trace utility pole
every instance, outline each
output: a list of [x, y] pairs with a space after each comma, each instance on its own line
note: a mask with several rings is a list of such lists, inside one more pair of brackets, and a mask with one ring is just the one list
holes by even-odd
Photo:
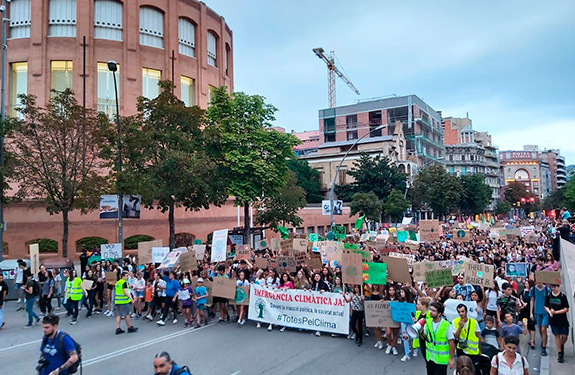
[[7, 47], [6, 36], [6, 24], [9, 20], [6, 16], [6, 0], [2, 0], [2, 4], [0, 7], [0, 11], [2, 14], [2, 38], [1, 61], [0, 67], [1, 71], [0, 77], [1, 81], [0, 98], [0, 120], [2, 124], [2, 132], [0, 135], [0, 261], [3, 260], [3, 236], [5, 228], [4, 221], [4, 191], [3, 189], [4, 185], [5, 149], [4, 138], [6, 129], [5, 122], [5, 108], [6, 66], [6, 51]]

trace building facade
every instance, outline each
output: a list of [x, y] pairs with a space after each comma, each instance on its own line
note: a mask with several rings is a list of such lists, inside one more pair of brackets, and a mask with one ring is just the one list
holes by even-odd
[[500, 158], [501, 168], [503, 175], [505, 185], [515, 181], [524, 184], [528, 192], [532, 193], [540, 199], [546, 198], [551, 192], [551, 176], [549, 166], [546, 160], [542, 163], [537, 146], [524, 146], [524, 150], [520, 151], [500, 151]]
[[222, 17], [207, 7], [204, 3], [193, 0], [151, 0], [144, 2], [132, 0], [13, 0], [6, 7], [9, 20], [7, 48], [8, 80], [4, 83], [7, 94], [7, 113], [16, 116], [19, 105], [18, 94], [34, 94], [39, 105], [47, 105], [53, 90], [73, 89], [79, 102], [111, 115], [115, 113], [115, 93], [112, 73], [108, 70], [107, 61], [114, 60], [118, 65], [117, 73], [120, 115], [135, 114], [137, 96], [153, 98], [159, 94], [158, 80], [173, 80], [176, 94], [188, 105], [199, 105], [206, 109], [213, 88], [224, 85], [233, 91], [233, 43], [232, 32]]
[[[361, 137], [374, 138], [394, 135], [398, 120], [406, 140], [406, 150], [408, 156], [413, 156], [420, 167], [434, 163], [443, 164], [445, 149], [443, 143], [443, 133], [440, 113], [434, 110], [426, 103], [415, 95], [405, 96], [366, 101], [351, 105], [319, 110], [319, 119], [320, 147], [334, 145], [335, 147], [346, 142], [354, 142]], [[386, 125], [381, 129], [377, 128], [382, 125]]]
[[545, 163], [549, 166], [550, 174], [551, 186], [551, 190], [554, 191], [562, 187], [566, 184], [567, 180], [567, 172], [565, 162], [565, 158], [560, 155], [560, 150], [556, 149], [550, 149], [541, 151], [540, 156], [541, 162]]

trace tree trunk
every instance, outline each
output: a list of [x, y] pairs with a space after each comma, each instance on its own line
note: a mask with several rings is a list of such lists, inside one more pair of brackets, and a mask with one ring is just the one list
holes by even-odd
[[250, 204], [248, 203], [244, 203], [244, 244], [250, 244], [251, 246], [250, 239]]
[[67, 259], [68, 255], [67, 248], [68, 244], [69, 228], [69, 222], [68, 213], [67, 209], [62, 211], [63, 222], [63, 226], [62, 247], [62, 256]]
[[170, 199], [169, 210], [169, 240], [170, 248], [173, 249], [176, 247], [175, 228], [175, 220], [174, 215], [175, 207], [175, 203], [173, 199]]

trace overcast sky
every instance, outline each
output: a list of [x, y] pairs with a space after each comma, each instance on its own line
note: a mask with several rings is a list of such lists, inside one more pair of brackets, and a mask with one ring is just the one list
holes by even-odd
[[334, 50], [341, 67], [360, 92], [358, 97], [340, 78], [336, 81], [338, 106], [355, 103], [359, 99], [376, 98], [393, 94], [400, 95], [416, 94], [444, 116], [465, 117], [468, 111], [475, 130], [489, 131], [500, 150], [521, 149], [524, 144], [538, 144], [541, 148], [559, 148], [569, 164], [575, 164], [575, 0], [538, 1], [524, 0], [513, 1], [365, 0], [354, 2], [335, 0], [282, 1], [278, 0], [205, 0], [206, 4], [225, 18], [234, 35], [234, 57], [235, 91], [261, 95], [278, 108], [276, 125], [295, 131], [314, 130], [318, 129], [318, 110], [328, 108], [327, 67], [311, 50], [320, 46], [327, 52]]

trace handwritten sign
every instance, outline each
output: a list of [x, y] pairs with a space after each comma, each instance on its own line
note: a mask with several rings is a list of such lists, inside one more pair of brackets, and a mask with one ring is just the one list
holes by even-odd
[[299, 238], [295, 238], [297, 239], [293, 239], [292, 249], [296, 252], [307, 252], [308, 245], [308, 241], [307, 239]]
[[544, 284], [551, 284], [560, 285], [561, 283], [561, 275], [559, 271], [536, 271], [535, 274], [535, 280], [536, 282], [540, 282]]
[[265, 239], [261, 239], [263, 240], [257, 241], [256, 246], [257, 244], [257, 250], [262, 250], [270, 247], [269, 242], [269, 241]]
[[194, 245], [192, 248], [192, 250], [195, 254], [197, 260], [203, 260], [206, 249], [206, 245]]
[[493, 280], [494, 266], [486, 264], [478, 263], [465, 263], [464, 266], [465, 277], [464, 282], [468, 284], [476, 285], [484, 287], [489, 287], [493, 286], [494, 281]]
[[362, 255], [345, 251], [344, 251], [342, 255], [342, 279], [343, 283], [348, 284], [353, 284], [360, 285], [363, 283], [362, 266]]
[[420, 240], [427, 242], [439, 241], [441, 232], [440, 231], [439, 220], [420, 220], [419, 223]]
[[180, 255], [179, 262], [180, 260], [180, 266], [182, 270], [184, 272], [197, 269], [197, 263], [196, 254], [193, 252], [188, 252]]
[[86, 290], [91, 290], [93, 285], [94, 281], [86, 279], [81, 282]]
[[283, 273], [289, 273], [296, 272], [296, 261], [294, 256], [278, 256], [277, 261], [277, 268], [278, 272]]
[[387, 265], [384, 263], [362, 263], [363, 270], [362, 275], [363, 283], [379, 285], [385, 285], [387, 282]]
[[160, 263], [164, 260], [168, 253], [169, 253], [170, 249], [169, 247], [153, 247], [152, 250], [152, 262], [155, 263]]
[[386, 257], [382, 257], [382, 261], [387, 264], [388, 275], [387, 276], [388, 281], [391, 281], [403, 283], [411, 283], [411, 276], [409, 272], [409, 268], [407, 263], [407, 259], [403, 258]]
[[413, 324], [412, 318], [415, 317], [415, 306], [413, 303], [390, 301], [389, 304], [391, 310], [391, 314], [392, 318], [395, 322], [402, 323]]
[[365, 301], [365, 307], [366, 327], [384, 327], [399, 328], [401, 324], [393, 320], [391, 314], [391, 310], [389, 305], [389, 301]]
[[30, 268], [31, 270], [34, 275], [38, 275], [40, 266], [39, 251], [39, 246], [36, 242], [35, 244], [31, 244], [29, 245], [30, 257]]
[[453, 232], [453, 234], [452, 238], [454, 242], [466, 242], [471, 241], [471, 237], [472, 237], [469, 231], [465, 229], [458, 229]]
[[111, 244], [101, 244], [100, 247], [101, 258], [104, 259], [121, 259], [122, 257], [122, 244], [120, 243], [113, 243]]
[[218, 230], [213, 232], [212, 242], [211, 261], [214, 262], [221, 262], [226, 260], [227, 252], [226, 253], [227, 247], [228, 229]]
[[235, 299], [236, 289], [236, 282], [235, 280], [223, 277], [216, 277], [213, 279], [212, 294], [215, 297], [220, 297], [228, 299]]
[[163, 242], [161, 238], [157, 240], [149, 241], [138, 242], [138, 264], [145, 264], [152, 263], [152, 247], [163, 247]]
[[235, 259], [238, 260], [247, 260], [251, 258], [251, 250], [250, 245], [238, 245], [237, 247], [236, 245], [236, 250]]
[[437, 269], [435, 270], [427, 271], [425, 274], [427, 286], [430, 288], [435, 288], [445, 286], [453, 286], [453, 277], [450, 269]]

